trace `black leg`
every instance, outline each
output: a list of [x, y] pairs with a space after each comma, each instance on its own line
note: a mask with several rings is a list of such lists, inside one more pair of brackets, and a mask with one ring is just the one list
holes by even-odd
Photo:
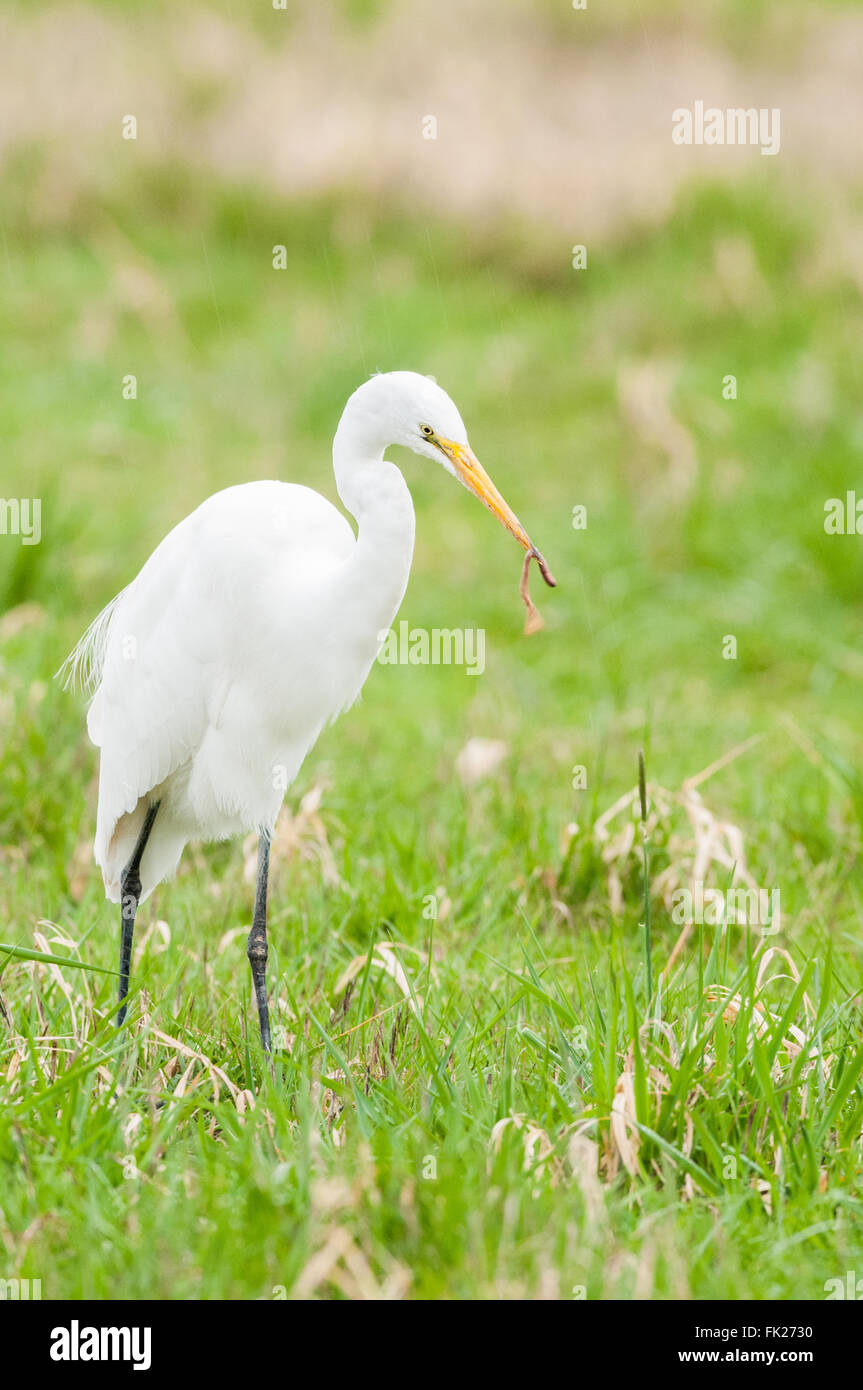
[[125, 1000], [128, 993], [135, 917], [142, 887], [140, 872], [141, 859], [152, 829], [160, 803], [158, 802], [148, 809], [142, 829], [132, 855], [121, 876], [121, 948], [119, 994], [118, 1027], [123, 1024], [127, 1011]]
[[270, 837], [268, 831], [262, 831], [259, 838], [258, 870], [252, 928], [248, 938], [247, 953], [251, 968], [258, 1011], [262, 1047], [268, 1054], [271, 1050], [270, 1026], [266, 984], [266, 965], [268, 953], [266, 917]]

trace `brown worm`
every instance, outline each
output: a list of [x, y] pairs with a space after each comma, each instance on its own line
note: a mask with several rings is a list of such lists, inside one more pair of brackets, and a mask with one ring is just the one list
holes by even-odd
[[543, 556], [536, 549], [532, 548], [526, 552], [521, 576], [520, 593], [527, 610], [525, 626], [525, 635], [531, 635], [538, 631], [544, 626], [544, 622], [529, 593], [529, 569], [531, 560], [536, 559], [541, 574], [546, 584], [550, 587], [555, 587], [556, 583]]

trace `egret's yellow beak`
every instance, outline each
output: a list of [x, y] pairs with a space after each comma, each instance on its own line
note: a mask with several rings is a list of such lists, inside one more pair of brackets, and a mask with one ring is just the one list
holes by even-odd
[[437, 437], [434, 441], [452, 464], [459, 478], [479, 499], [486, 507], [510, 532], [524, 549], [529, 557], [535, 558], [543, 578], [549, 587], [555, 587], [556, 583], [543, 556], [533, 544], [520, 522], [470, 448], [445, 438]]

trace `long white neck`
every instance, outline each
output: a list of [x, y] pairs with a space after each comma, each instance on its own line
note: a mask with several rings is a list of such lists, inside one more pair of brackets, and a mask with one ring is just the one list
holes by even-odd
[[408, 581], [414, 548], [415, 518], [410, 492], [399, 469], [383, 457], [383, 450], [357, 453], [348, 433], [340, 427], [334, 442], [334, 469], [339, 497], [358, 523], [358, 538], [354, 553], [345, 569], [346, 599], [352, 607], [362, 606], [357, 616], [364, 630], [375, 634], [390, 627], [402, 601]]

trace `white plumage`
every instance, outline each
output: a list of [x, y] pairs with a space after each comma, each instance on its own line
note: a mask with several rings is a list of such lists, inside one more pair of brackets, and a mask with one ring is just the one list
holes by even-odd
[[449, 397], [431, 379], [406, 371], [373, 376], [347, 402], [334, 442], [334, 468], [340, 499], [358, 521], [357, 537], [345, 517], [318, 493], [300, 485], [269, 480], [231, 487], [210, 497], [166, 536], [137, 575], [92, 625], [66, 663], [66, 672], [92, 690], [87, 729], [101, 756], [95, 853], [109, 900], [121, 901], [124, 874], [151, 806], [159, 805], [140, 859], [140, 887], [134, 906], [175, 870], [186, 842], [272, 830], [284, 794], [323, 728], [358, 696], [405, 592], [413, 551], [415, 514], [400, 470], [382, 457], [388, 444], [400, 444], [440, 463], [464, 482], [545, 565], [472, 453], [461, 417]]
[[[216, 493], [169, 533], [112, 608], [100, 681], [88, 714], [88, 733], [101, 752], [95, 859], [103, 871], [108, 898], [120, 901], [120, 875], [134, 848], [148, 798], [163, 802], [141, 864], [143, 900], [162, 878], [172, 874], [188, 839], [217, 839], [273, 825], [285, 792], [323, 726], [356, 698], [376, 654], [374, 633], [347, 632], [343, 619], [358, 548], [347, 520], [318, 493], [298, 485], [259, 481]], [[378, 599], [384, 627], [401, 597], [390, 583]]]

